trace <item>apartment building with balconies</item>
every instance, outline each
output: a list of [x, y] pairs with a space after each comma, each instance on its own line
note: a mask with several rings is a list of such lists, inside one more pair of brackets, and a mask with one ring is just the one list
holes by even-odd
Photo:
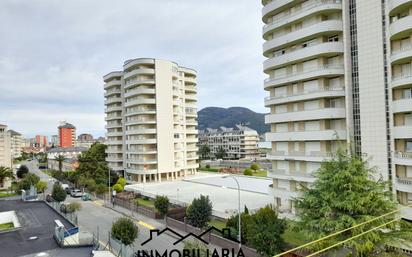
[[109, 73], [104, 77], [105, 87], [106, 125], [107, 135], [107, 160], [111, 169], [123, 174], [128, 179], [136, 182], [157, 181], [167, 180], [195, 173], [198, 167], [197, 142], [197, 96], [196, 81], [197, 73], [192, 69], [182, 67], [173, 62], [148, 58], [140, 58], [126, 61], [123, 66], [123, 70]]
[[23, 147], [25, 147], [25, 142], [23, 137], [20, 133], [13, 130], [9, 130], [8, 132], [10, 136], [11, 152], [11, 158], [13, 159], [17, 158], [21, 156]]
[[270, 109], [270, 114], [266, 115], [265, 120], [270, 126], [270, 132], [266, 136], [268, 141], [272, 141], [272, 151], [267, 158], [272, 161], [272, 169], [268, 174], [273, 180], [273, 184], [269, 189], [275, 199], [275, 204], [283, 211], [294, 212], [293, 198], [297, 196], [301, 185], [310, 185], [314, 180], [313, 173], [319, 168], [322, 161], [329, 159], [338, 147], [352, 147], [357, 154], [366, 154], [370, 159], [370, 164], [376, 167], [383, 178], [393, 182], [394, 191], [402, 204], [412, 203], [412, 74], [411, 70], [412, 52], [412, 1], [408, 0], [363, 1], [319, 0], [263, 0], [262, 19], [264, 23], [263, 32], [263, 55], [267, 58], [264, 62], [264, 72], [269, 76], [264, 82], [264, 88], [270, 94], [265, 100], [265, 106]]
[[211, 157], [214, 157], [222, 148], [226, 154], [225, 159], [246, 159], [253, 160], [259, 157], [259, 150], [258, 146], [259, 138], [257, 131], [245, 126], [241, 125], [236, 125], [235, 127], [231, 128], [222, 127], [215, 129], [208, 128], [199, 132], [199, 147], [204, 146], [208, 146], [210, 150]]

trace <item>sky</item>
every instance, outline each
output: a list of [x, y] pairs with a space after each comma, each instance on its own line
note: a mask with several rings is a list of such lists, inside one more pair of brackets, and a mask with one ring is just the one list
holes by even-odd
[[198, 109], [213, 106], [223, 107], [240, 106], [246, 107], [258, 112], [267, 112], [263, 100], [267, 94], [263, 88], [264, 75], [262, 71], [262, 26], [260, 1], [244, 0], [128, 0], [117, 1], [94, 0], [0, 0], [0, 123], [5, 124], [29, 138], [37, 134], [48, 135], [56, 134], [59, 121], [65, 120], [77, 126], [77, 133], [91, 133], [95, 136], [104, 136], [104, 93], [102, 76], [112, 71], [122, 69], [123, 62], [128, 59], [146, 57], [170, 60], [198, 71]]

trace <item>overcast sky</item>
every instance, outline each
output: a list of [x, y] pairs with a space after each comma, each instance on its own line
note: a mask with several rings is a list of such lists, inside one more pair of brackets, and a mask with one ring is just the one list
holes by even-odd
[[195, 68], [198, 72], [198, 89], [199, 109], [209, 106], [229, 107], [234, 106], [243, 106], [259, 112], [266, 112], [263, 101], [266, 94], [263, 87], [261, 23], [260, 17], [261, 9], [260, 1], [244, 0], [142, 0], [117, 1], [87, 0], [0, 0], [0, 122], [30, 137], [36, 134], [56, 134], [60, 119], [76, 125], [78, 133], [91, 133], [97, 136], [104, 135], [104, 104], [102, 76], [113, 70], [120, 70], [124, 60], [141, 57], [152, 57], [176, 61], [179, 65]]

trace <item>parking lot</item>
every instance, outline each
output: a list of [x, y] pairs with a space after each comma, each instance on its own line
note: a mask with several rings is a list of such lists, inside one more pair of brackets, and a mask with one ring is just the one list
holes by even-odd
[[[208, 195], [213, 205], [213, 214], [216, 216], [226, 218], [237, 212], [238, 206], [238, 192], [236, 182], [231, 178], [222, 178], [223, 174], [215, 174], [199, 172], [196, 176], [186, 178], [182, 180], [168, 181], [157, 183], [138, 184], [126, 186], [126, 190], [141, 192], [144, 195], [152, 196], [159, 195], [164, 195], [173, 201], [189, 204], [193, 199], [202, 195]], [[254, 210], [273, 203], [273, 198], [267, 194], [268, 187], [271, 183], [271, 179], [239, 176], [236, 176], [239, 182], [241, 190], [241, 209], [247, 206], [249, 210]]]

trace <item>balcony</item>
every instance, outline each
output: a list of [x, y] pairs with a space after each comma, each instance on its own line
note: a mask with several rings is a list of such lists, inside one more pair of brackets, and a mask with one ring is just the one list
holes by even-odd
[[404, 99], [396, 100], [392, 102], [392, 111], [393, 113], [397, 113], [412, 112], [412, 98], [406, 98]]
[[123, 161], [122, 157], [106, 157], [106, 161], [109, 162], [123, 162]]
[[285, 47], [288, 45], [292, 45], [323, 34], [328, 35], [334, 35], [343, 31], [343, 25], [342, 21], [338, 20], [326, 20], [300, 29], [292, 32], [281, 35], [278, 35], [264, 43], [263, 48], [264, 55], [267, 56], [269, 52], [278, 49]]
[[110, 79], [114, 78], [115, 80], [121, 78], [123, 74], [123, 72], [121, 71], [115, 71], [111, 72], [105, 75], [103, 78], [105, 82]]
[[268, 186], [268, 194], [274, 197], [277, 197], [285, 199], [290, 199], [299, 197], [299, 195], [297, 191], [291, 191], [287, 189], [283, 188], [281, 188], [273, 187], [273, 184]]
[[106, 83], [105, 82], [104, 89], [106, 90], [110, 88], [115, 86], [119, 86], [120, 87], [122, 83], [122, 81], [120, 80], [112, 80], [110, 81]]
[[412, 69], [411, 71], [405, 72], [398, 74], [393, 75], [392, 84], [392, 88], [396, 88], [401, 87], [403, 86], [412, 84]]
[[123, 141], [121, 140], [107, 140], [106, 143], [106, 145], [122, 145], [123, 143]]
[[136, 68], [138, 69], [134, 69], [129, 72], [125, 72], [123, 76], [124, 80], [125, 80], [131, 77], [139, 75], [153, 75], [155, 74], [155, 70], [151, 68]]
[[344, 73], [344, 65], [320, 65], [315, 67], [309, 68], [303, 71], [296, 72], [291, 74], [285, 74], [274, 77], [270, 77], [266, 79], [264, 85], [265, 89], [271, 88], [271, 87], [284, 85], [294, 83], [305, 80], [309, 80], [321, 77], [331, 77], [342, 76]]
[[130, 168], [126, 168], [126, 172], [132, 174], [142, 175], [147, 174], [157, 174], [158, 172], [158, 170], [156, 169], [138, 169]]
[[113, 98], [109, 98], [104, 101], [105, 106], [106, 105], [114, 103], [120, 103], [122, 102], [122, 98], [120, 97], [111, 97]]
[[123, 66], [124, 71], [125, 70], [129, 69], [134, 66], [139, 65], [153, 65], [155, 64], [155, 60], [151, 58], [140, 58], [136, 59], [126, 60]]
[[156, 134], [157, 132], [157, 130], [155, 129], [134, 129], [130, 130], [126, 130], [125, 133], [126, 135], [130, 135], [147, 134]]
[[400, 152], [398, 151], [394, 153], [394, 163], [399, 165], [412, 166], [412, 152]]
[[104, 127], [107, 129], [116, 128], [122, 128], [122, 124], [120, 123], [117, 123], [113, 124], [108, 124]]
[[155, 149], [147, 149], [141, 148], [135, 149], [131, 148], [133, 149], [126, 150], [126, 153], [131, 154], [139, 154], [150, 155], [157, 154], [157, 150]]
[[105, 92], [104, 96], [107, 97], [118, 94], [119, 95], [121, 94], [121, 90], [120, 88], [118, 89], [110, 89]]
[[344, 47], [342, 42], [328, 42], [324, 43], [321, 43], [292, 51], [276, 57], [271, 57], [265, 61], [263, 65], [264, 66], [264, 70], [267, 74], [271, 69], [274, 69], [288, 65], [298, 62], [304, 62], [304, 61], [320, 57], [320, 56], [327, 57], [335, 56], [339, 54], [343, 54]]
[[154, 119], [135, 119], [127, 121], [126, 121], [125, 125], [131, 125], [148, 124], [155, 124], [158, 122]]
[[287, 171], [282, 169], [277, 169], [279, 170], [269, 170], [268, 175], [268, 177], [276, 179], [287, 180], [291, 180], [296, 181], [313, 183], [315, 180], [315, 178], [309, 174], [296, 173], [292, 174], [291, 173]]
[[194, 129], [186, 129], [185, 133], [186, 131], [186, 134], [198, 134], [198, 130]]
[[272, 12], [279, 9], [279, 11], [282, 10], [288, 6], [291, 6], [293, 1], [295, 0], [275, 0], [277, 1], [272, 1], [272, 2], [265, 5], [262, 10], [262, 16], [264, 21], [267, 20], [267, 19], [271, 12]]
[[188, 143], [198, 143], [198, 138], [186, 138], [185, 142], [186, 141]]
[[272, 105], [276, 105], [291, 102], [296, 102], [305, 100], [309, 100], [323, 98], [329, 98], [340, 97], [345, 96], [345, 89], [340, 87], [336, 88], [323, 88], [323, 87], [315, 90], [299, 93], [292, 95], [283, 95], [279, 96], [267, 97], [265, 99], [265, 106], [268, 107]]
[[186, 85], [186, 83], [191, 84], [196, 84], [197, 82], [196, 83], [196, 78], [194, 77], [186, 77], [185, 75], [184, 80]]
[[333, 11], [337, 11], [342, 10], [342, 5], [341, 0], [314, 0], [310, 2], [310, 3], [295, 11], [284, 12], [283, 15], [278, 15], [272, 19], [272, 21], [266, 24], [263, 28], [263, 35], [265, 36], [267, 33], [293, 22], [306, 17], [310, 15], [313, 15], [317, 13], [322, 13], [324, 12], [329, 13]]
[[266, 134], [266, 140], [271, 142], [272, 141], [315, 141], [338, 140], [345, 140], [347, 137], [346, 130], [342, 129], [343, 130], [329, 130], [307, 131], [285, 132], [279, 132], [275, 133], [271, 132]]
[[121, 106], [112, 106], [105, 108], [105, 113], [113, 112], [122, 111], [123, 109], [123, 107]]
[[125, 102], [125, 107], [129, 107], [137, 105], [154, 104], [156, 104], [156, 100], [153, 98], [142, 98], [138, 99], [135, 99]]
[[407, 7], [407, 6], [412, 4], [410, 0], [389, 0], [389, 15], [393, 16], [397, 13], [401, 11]]
[[325, 108], [314, 110], [307, 110], [292, 112], [281, 113], [275, 114], [269, 114], [265, 116], [265, 124], [276, 123], [288, 122], [297, 121], [311, 120], [330, 119], [341, 119], [346, 117], [346, 111], [343, 107], [341, 108]]
[[185, 85], [185, 87], [184, 88], [186, 92], [196, 93], [197, 91], [196, 87], [194, 86]]
[[408, 46], [392, 52], [391, 57], [391, 59], [392, 65], [399, 64], [409, 61], [412, 59], [412, 45]]
[[267, 154], [267, 159], [270, 160], [288, 160], [292, 161], [297, 160], [308, 161], [317, 162], [321, 162], [325, 160], [330, 160], [332, 156], [332, 153], [326, 152], [313, 151], [307, 152], [293, 152], [279, 151], [275, 151]]
[[412, 138], [412, 126], [395, 126], [394, 128], [393, 126], [392, 134], [395, 139], [408, 139]]
[[153, 85], [155, 84], [155, 80], [153, 79], [131, 79], [133, 80], [128, 80], [124, 86], [125, 89], [127, 89], [134, 86], [143, 85]]
[[197, 98], [196, 94], [185, 94], [185, 99], [187, 100], [191, 100], [196, 101], [197, 99]]
[[153, 138], [149, 138], [145, 139], [132, 139], [126, 140], [126, 144], [155, 144], [157, 143], [157, 139]]
[[130, 116], [146, 114], [156, 114], [156, 109], [138, 109], [140, 110], [135, 110], [127, 112], [125, 115], [126, 116]]
[[412, 195], [412, 178], [397, 178], [396, 181], [396, 190], [404, 192], [411, 193]]
[[395, 21], [389, 26], [390, 38], [392, 40], [396, 40], [405, 37], [409, 36], [409, 35], [412, 31], [412, 16], [406, 16]]
[[125, 99], [126, 98], [138, 95], [150, 95], [155, 94], [155, 89], [147, 88], [137, 88], [139, 89], [132, 90], [124, 94]]
[[157, 160], [155, 159], [146, 159], [148, 160], [142, 159], [130, 159], [130, 158], [126, 160], [127, 163], [136, 164], [143, 164], [141, 165], [150, 164], [157, 164]]
[[113, 115], [105, 117], [105, 121], [117, 120], [121, 120], [122, 118], [122, 116], [120, 115], [116, 115], [114, 116]]
[[117, 131], [113, 132], [107, 132], [106, 135], [108, 137], [112, 137], [123, 136], [123, 132], [121, 131]]

